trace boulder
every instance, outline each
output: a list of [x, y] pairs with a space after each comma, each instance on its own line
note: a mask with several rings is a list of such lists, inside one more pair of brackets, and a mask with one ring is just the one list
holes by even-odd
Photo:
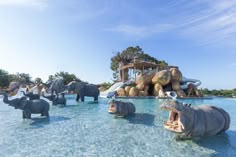
[[139, 90], [140, 91], [144, 90], [144, 86], [145, 88], [144, 83], [140, 83], [137, 85], [136, 86]]
[[156, 83], [153, 90], [153, 95], [155, 96], [159, 96], [159, 92], [160, 90], [163, 91], [162, 85], [158, 83]]
[[171, 80], [176, 80], [180, 82], [182, 81], [182, 74], [178, 68], [170, 68], [170, 70], [169, 70], [171, 73]]
[[124, 88], [120, 88], [116, 91], [118, 95], [119, 96], [126, 96], [126, 93]]
[[139, 95], [139, 91], [137, 87], [131, 87], [130, 91], [129, 92], [129, 96], [138, 96]]
[[176, 91], [180, 90], [180, 82], [177, 80], [173, 80], [172, 83], [172, 89]]
[[166, 97], [165, 92], [163, 90], [159, 90], [158, 97]]
[[152, 78], [155, 76], [156, 72], [155, 70], [148, 72], [138, 75], [135, 82], [137, 84], [143, 83], [144, 84], [148, 84], [152, 82]]
[[126, 86], [125, 88], [125, 92], [128, 94], [131, 88], [130, 86]]
[[139, 96], [147, 96], [149, 94], [145, 91], [139, 91]]
[[158, 83], [162, 85], [162, 86], [166, 85], [170, 82], [171, 78], [171, 74], [170, 71], [166, 70], [161, 70], [163, 71], [160, 71], [157, 73], [155, 75], [152, 79], [152, 83], [154, 84]]
[[182, 90], [177, 90], [176, 93], [178, 97], [186, 97], [186, 95], [184, 91]]

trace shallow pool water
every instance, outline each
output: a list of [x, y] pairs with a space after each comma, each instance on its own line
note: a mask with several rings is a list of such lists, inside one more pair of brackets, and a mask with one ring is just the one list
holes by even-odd
[[50, 106], [50, 119], [42, 118], [36, 113], [31, 120], [23, 120], [21, 111], [4, 104], [0, 98], [0, 151], [1, 157], [58, 157], [95, 156], [108, 157], [115, 156], [119, 157], [124, 156], [130, 156], [141, 157], [148, 156], [183, 157], [187, 156], [196, 157], [203, 157], [222, 156], [227, 157], [232, 156], [236, 156], [236, 99], [215, 98], [213, 99], [181, 99], [180, 101], [197, 105], [205, 103], [219, 106], [229, 112], [231, 119], [231, 124], [230, 129], [223, 134], [215, 136], [192, 140], [180, 141], [175, 141], [175, 134], [164, 129], [163, 122], [168, 118], [168, 112], [159, 109], [160, 104], [165, 100], [151, 99], [123, 99], [123, 101], [129, 101], [134, 103], [136, 107], [136, 114], [127, 118], [116, 118], [107, 112], [108, 106], [108, 99], [99, 99], [99, 103], [93, 103], [90, 98], [86, 98], [86, 103], [77, 103], [74, 95], [67, 96], [67, 107], [57, 106]]

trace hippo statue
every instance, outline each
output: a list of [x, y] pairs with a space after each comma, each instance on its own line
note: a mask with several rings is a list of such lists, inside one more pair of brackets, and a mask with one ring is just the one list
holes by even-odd
[[185, 138], [197, 137], [206, 136], [211, 136], [225, 131], [229, 128], [230, 124], [230, 117], [228, 113], [224, 110], [221, 108], [215, 106], [207, 105], [191, 106], [191, 104], [185, 104], [181, 103], [176, 100], [167, 100], [162, 103], [161, 108], [161, 109], [168, 110], [169, 112], [169, 116], [168, 120], [164, 123], [164, 128], [171, 131], [178, 133], [180, 138], [184, 139]]
[[136, 109], [135, 108], [134, 104], [130, 102], [117, 101], [112, 99], [112, 100], [109, 101], [109, 107], [108, 112], [116, 115], [116, 117], [124, 117], [135, 112]]

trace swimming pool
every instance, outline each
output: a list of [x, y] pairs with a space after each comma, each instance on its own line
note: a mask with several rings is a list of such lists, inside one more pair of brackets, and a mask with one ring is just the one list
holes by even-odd
[[236, 99], [217, 98], [211, 99], [181, 99], [180, 101], [197, 105], [204, 103], [215, 105], [223, 108], [228, 111], [231, 117], [231, 122], [230, 129], [225, 133], [221, 135], [211, 137], [203, 138], [199, 140], [176, 141], [174, 133], [168, 131], [163, 128], [163, 122], [168, 118], [168, 112], [158, 109], [163, 100], [153, 99], [124, 99], [124, 101], [129, 101], [134, 103], [136, 107], [136, 114], [126, 119], [120, 118], [115, 118], [107, 112], [108, 106], [108, 99], [99, 99], [99, 103], [94, 103], [87, 97], [85, 103], [77, 103], [74, 96], [67, 96], [67, 107], [51, 106], [50, 111], [50, 119], [48, 120], [39, 117], [39, 115], [33, 115], [31, 120], [23, 120], [21, 111], [8, 106], [0, 100], [0, 151], [1, 157], [51, 157], [99, 156], [105, 157], [116, 156], [133, 156], [137, 157], [150, 156], [168, 156], [181, 157], [188, 156], [195, 157], [222, 156], [226, 157], [231, 156], [236, 156]]

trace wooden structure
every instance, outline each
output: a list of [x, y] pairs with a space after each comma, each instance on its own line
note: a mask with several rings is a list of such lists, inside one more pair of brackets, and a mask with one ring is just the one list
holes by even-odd
[[144, 70], [147, 69], [152, 69], [152, 70], [156, 69], [157, 73], [160, 70], [169, 69], [169, 67], [167, 66], [162, 67], [164, 66], [162, 65], [151, 62], [144, 61], [138, 60], [135, 58], [133, 63], [132, 63], [125, 65], [121, 66], [119, 69], [121, 74], [122, 74], [121, 78], [122, 82], [124, 82], [128, 80], [124, 79], [124, 71], [128, 71], [128, 69], [133, 69], [135, 74], [135, 81], [136, 79], [136, 75], [135, 71], [138, 70], [140, 70], [143, 74], [144, 72]]

